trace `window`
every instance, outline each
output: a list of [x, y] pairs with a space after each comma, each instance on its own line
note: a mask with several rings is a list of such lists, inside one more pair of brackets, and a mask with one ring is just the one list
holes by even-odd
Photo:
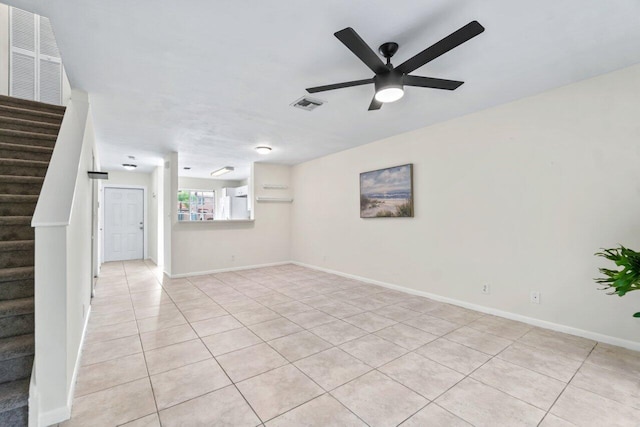
[[178, 221], [210, 221], [214, 220], [215, 208], [215, 191], [191, 190], [184, 189], [178, 191]]

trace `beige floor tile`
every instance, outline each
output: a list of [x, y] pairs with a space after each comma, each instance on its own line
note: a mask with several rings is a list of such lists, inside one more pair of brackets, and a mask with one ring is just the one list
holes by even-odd
[[91, 313], [90, 324], [92, 327], [103, 326], [111, 325], [121, 323], [134, 321], [135, 319], [134, 312], [132, 308], [128, 308], [127, 310], [123, 311], [107, 313]]
[[311, 307], [298, 301], [293, 301], [289, 302], [279, 304], [269, 307], [273, 310], [283, 316], [287, 316], [306, 311], [313, 310], [313, 307]]
[[138, 331], [137, 323], [134, 321], [102, 326], [89, 327], [86, 336], [86, 342], [91, 343], [101, 341], [105, 341], [139, 334]]
[[149, 415], [130, 422], [122, 425], [122, 427], [161, 427], [158, 414], [154, 412], [154, 414]]
[[489, 334], [467, 327], [462, 327], [444, 336], [447, 339], [488, 354], [495, 355], [502, 351], [512, 343], [512, 341]]
[[355, 326], [368, 332], [372, 333], [390, 326], [398, 322], [388, 318], [369, 312], [365, 312], [354, 316], [343, 319], [345, 321]]
[[400, 305], [390, 305], [373, 311], [374, 313], [398, 322], [401, 322], [421, 315], [421, 312], [414, 311]]
[[145, 359], [142, 353], [138, 353], [133, 355], [81, 367], [78, 373], [78, 378], [75, 390], [75, 396], [81, 396], [145, 377], [148, 375], [145, 363]]
[[416, 296], [411, 296], [403, 301], [401, 301], [398, 305], [420, 313], [427, 313], [436, 309], [442, 306], [444, 304], [439, 302], [425, 298]]
[[592, 350], [596, 343], [590, 340], [553, 331], [535, 328], [530, 331], [521, 337], [518, 341], [523, 344], [546, 350], [552, 351], [568, 358], [584, 361]]
[[555, 415], [578, 426], [585, 427], [599, 427], [603, 426], [612, 427], [637, 427], [640, 419], [640, 411], [585, 390], [569, 385], [551, 409], [549, 412]]
[[366, 424], [347, 409], [334, 398], [327, 393], [310, 401], [278, 417], [267, 423], [267, 427], [289, 427], [293, 426], [316, 427], [338, 426], [343, 427], [366, 427]]
[[236, 382], [249, 378], [284, 365], [288, 364], [288, 361], [266, 344], [262, 343], [254, 346], [249, 347], [219, 356], [217, 360], [232, 380]]
[[179, 314], [180, 312], [176, 305], [172, 303], [169, 303], [157, 306], [136, 308], [135, 315], [138, 320], [172, 314]]
[[452, 322], [428, 315], [423, 315], [418, 317], [412, 318], [405, 321], [403, 323], [417, 328], [437, 336], [442, 336], [460, 327], [460, 325]]
[[165, 409], [169, 407], [216, 390], [231, 384], [231, 382], [219, 365], [214, 359], [209, 359], [188, 365], [156, 375], [151, 376], [152, 385], [157, 405], [159, 410]]
[[293, 362], [317, 353], [332, 347], [332, 344], [329, 343], [308, 331], [302, 331], [297, 333], [279, 338], [268, 342], [268, 344], [276, 350], [287, 359], [291, 362]]
[[267, 421], [322, 394], [323, 390], [300, 371], [292, 365], [286, 365], [241, 382], [236, 384], [238, 388], [261, 419]]
[[607, 398], [617, 401], [624, 405], [633, 407], [640, 410], [640, 377], [616, 370], [600, 367], [596, 365], [585, 363], [579, 370], [571, 382], [572, 386], [578, 387]]
[[268, 341], [298, 332], [303, 330], [302, 328], [289, 320], [280, 316], [279, 318], [250, 326], [249, 328], [264, 341]]
[[153, 375], [200, 361], [211, 358], [211, 354], [200, 340], [193, 340], [185, 342], [171, 345], [145, 352], [149, 374]]
[[311, 332], [334, 345], [339, 345], [351, 340], [358, 338], [367, 334], [367, 332], [359, 328], [341, 320], [337, 320], [312, 329]]
[[402, 423], [400, 427], [471, 427], [470, 424], [440, 407], [436, 403], [431, 403], [403, 423]]
[[111, 426], [122, 424], [156, 412], [156, 408], [150, 383], [148, 377], [74, 399], [71, 419], [60, 425], [66, 427]]
[[554, 352], [524, 345], [516, 342], [495, 357], [498, 358], [565, 382], [570, 380], [581, 365], [581, 361], [564, 357]]
[[419, 354], [432, 360], [444, 365], [461, 373], [467, 375], [489, 360], [490, 356], [486, 354], [442, 338], [431, 342], [420, 348], [415, 351]]
[[623, 348], [601, 343], [598, 343], [594, 350], [591, 353], [586, 361], [586, 363], [594, 364], [606, 368], [613, 369], [628, 373], [633, 376], [640, 377], [640, 358], [638, 352]]
[[487, 315], [479, 319], [468, 324], [469, 327], [477, 330], [495, 335], [511, 340], [517, 340], [533, 328], [531, 325], [511, 320], [489, 315]]
[[474, 321], [485, 315], [485, 314], [452, 305], [442, 304], [435, 309], [429, 311], [429, 315], [436, 317], [461, 325], [465, 325]]
[[291, 298], [279, 293], [273, 293], [271, 294], [255, 298], [257, 302], [267, 307], [269, 307], [280, 304], [293, 301]]
[[195, 426], [220, 427], [224, 426], [245, 427], [253, 427], [259, 425], [260, 421], [251, 408], [233, 385], [188, 401], [164, 410], [160, 411], [160, 418], [163, 427], [188, 427]]
[[551, 407], [566, 385], [566, 383], [499, 359], [494, 358], [471, 374], [471, 377], [485, 384], [493, 387], [508, 394], [546, 411]]
[[369, 366], [353, 357], [339, 348], [332, 348], [293, 363], [327, 391], [331, 390], [371, 370]]
[[280, 317], [280, 315], [266, 307], [260, 307], [260, 308], [234, 313], [234, 317], [247, 326], [252, 325], [270, 320], [275, 319]]
[[301, 302], [317, 309], [318, 308], [335, 303], [336, 300], [325, 295], [319, 295], [303, 299], [299, 302]]
[[509, 395], [470, 378], [466, 378], [444, 394], [435, 401], [438, 405], [475, 426], [495, 427], [500, 426], [510, 427], [523, 426], [536, 426], [544, 416], [545, 412]]
[[196, 332], [201, 337], [203, 337], [243, 327], [243, 325], [231, 315], [226, 315], [191, 323], [191, 325]]
[[318, 309], [336, 318], [342, 319], [346, 317], [350, 317], [360, 313], [364, 312], [364, 310], [344, 302], [336, 301], [334, 299], [334, 302], [330, 304], [321, 307]]
[[464, 375], [442, 365], [421, 356], [415, 353], [409, 353], [379, 368], [378, 370], [420, 394], [430, 400], [434, 399], [464, 378]]
[[[190, 322], [194, 322], [209, 319], [229, 314], [223, 308], [212, 301], [210, 301], [210, 306], [202, 307], [193, 307], [181, 309], [182, 313], [186, 319]], [[198, 299], [193, 301], [199, 301]]]
[[214, 356], [217, 356], [261, 343], [263, 341], [247, 328], [240, 328], [208, 336], [202, 339], [204, 343]]
[[196, 333], [193, 330], [189, 324], [185, 324], [156, 331], [152, 331], [140, 334], [142, 345], [145, 351], [149, 351], [155, 349], [178, 343], [192, 340], [198, 338]]
[[313, 310], [303, 312], [294, 314], [287, 315], [286, 317], [295, 323], [303, 328], [310, 329], [336, 320], [337, 319], [321, 311], [313, 309]]
[[88, 365], [106, 361], [142, 352], [142, 347], [140, 342], [140, 338], [136, 335], [112, 340], [109, 341], [97, 342], [90, 346], [86, 346], [82, 351], [81, 365]]
[[376, 332], [375, 335], [376, 335], [396, 344], [408, 350], [414, 350], [421, 346], [438, 338], [437, 336], [405, 324], [400, 323]]
[[174, 312], [176, 313], [163, 314], [159, 316], [146, 318], [138, 320], [138, 328], [140, 333], [149, 332], [149, 331], [165, 329], [170, 327], [182, 325], [188, 322], [180, 312]]
[[340, 346], [340, 348], [360, 360], [372, 367], [378, 367], [395, 359], [406, 353], [406, 349], [377, 336], [370, 334], [346, 343]]
[[396, 426], [426, 405], [428, 401], [418, 394], [375, 370], [334, 390], [331, 394], [338, 400], [372, 427], [381, 426]]
[[565, 420], [550, 413], [547, 413], [545, 417], [539, 425], [538, 427], [577, 427], [576, 425]]

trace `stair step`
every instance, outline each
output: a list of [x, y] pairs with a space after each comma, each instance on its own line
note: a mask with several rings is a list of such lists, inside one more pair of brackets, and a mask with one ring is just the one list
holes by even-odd
[[45, 177], [49, 162], [47, 161], [15, 159], [0, 158], [0, 175], [23, 176], [34, 176]]
[[[30, 378], [32, 371], [34, 355], [21, 357], [0, 361], [0, 383], [4, 383], [9, 381], [13, 381], [21, 379]], [[14, 338], [12, 337], [7, 339]]]
[[29, 266], [34, 266], [34, 240], [15, 240], [13, 241], [0, 241], [0, 268], [9, 268]]
[[36, 111], [41, 111], [59, 114], [64, 114], [66, 107], [58, 105], [50, 104], [8, 96], [0, 95], [0, 105], [12, 106], [31, 110]]
[[5, 129], [0, 129], [0, 142], [1, 142], [25, 145], [40, 146], [53, 147], [58, 136], [37, 133], [33, 132], [27, 132]]
[[[0, 194], [27, 195], [39, 195], [44, 181], [44, 177], [20, 176], [4, 175], [0, 175]], [[0, 236], [0, 240], [3, 240]]]
[[30, 132], [34, 132], [56, 136], [59, 133], [60, 125], [38, 122], [28, 120], [5, 117], [0, 116], [0, 128], [14, 130]]
[[0, 216], [24, 216], [33, 215], [37, 203], [38, 195], [14, 195], [0, 194]]
[[5, 282], [9, 282], [17, 280], [29, 279], [33, 280], [34, 276], [34, 267], [19, 267], [17, 268], [12, 268], [0, 269], [0, 283]]
[[[32, 216], [6, 216], [4, 217], [0, 216], [0, 241], [30, 240], [34, 240], [34, 230], [31, 226]], [[2, 185], [0, 182], [0, 188]]]
[[[4, 317], [0, 317], [0, 338], [16, 336], [32, 333], [34, 332], [34, 313], [25, 313], [27, 314], [12, 315]], [[0, 302], [3, 303], [12, 301], [14, 300], [7, 300]]]
[[23, 298], [11, 300], [0, 301], [0, 319], [4, 318], [17, 316], [30, 314], [34, 313], [34, 297], [29, 297], [27, 298]]
[[18, 336], [0, 339], [0, 362], [3, 361], [33, 355], [35, 352], [35, 341], [34, 334], [27, 334]]
[[27, 160], [50, 161], [53, 151], [53, 147], [34, 146], [0, 142], [0, 158], [17, 159]]
[[[8, 411], [28, 405], [29, 385], [30, 380], [26, 379], [9, 382], [0, 385], [0, 413]], [[10, 424], [4, 424], [0, 423], [2, 425], [12, 425]]]
[[0, 116], [34, 121], [39, 122], [50, 123], [60, 125], [63, 118], [63, 114], [32, 110], [31, 109], [7, 105], [0, 105]]

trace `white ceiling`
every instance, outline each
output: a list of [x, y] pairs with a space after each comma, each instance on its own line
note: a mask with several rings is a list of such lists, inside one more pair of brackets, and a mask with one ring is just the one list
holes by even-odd
[[[126, 155], [135, 155], [141, 171], [149, 171], [168, 151], [179, 151], [181, 166], [193, 167], [186, 175], [206, 177], [213, 170], [229, 165], [237, 168], [231, 179], [241, 178], [253, 161], [294, 164], [473, 112], [640, 62], [640, 3], [636, 0], [543, 0], [526, 2], [501, 0], [323, 0], [235, 1], [27, 0], [9, 0], [10, 4], [50, 17], [72, 86], [90, 92], [102, 165], [112, 169], [127, 161]], [[486, 32], [421, 68], [413, 74], [461, 80], [467, 82], [455, 92], [408, 88], [403, 99], [373, 112], [366, 111], [374, 91], [371, 85], [316, 94], [328, 103], [311, 113], [288, 106], [304, 94], [306, 87], [371, 77], [371, 72], [332, 35], [336, 31], [351, 25], [375, 51], [382, 42], [397, 41], [401, 46], [393, 62], [398, 64], [472, 20], [479, 20]], [[270, 144], [274, 152], [264, 157], [254, 152], [255, 145]]]

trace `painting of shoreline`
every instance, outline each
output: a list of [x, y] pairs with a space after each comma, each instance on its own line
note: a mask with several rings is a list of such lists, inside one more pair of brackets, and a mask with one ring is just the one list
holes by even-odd
[[412, 174], [412, 164], [408, 164], [374, 171], [366, 172], [360, 174], [360, 218], [388, 217], [413, 217], [413, 197]]

